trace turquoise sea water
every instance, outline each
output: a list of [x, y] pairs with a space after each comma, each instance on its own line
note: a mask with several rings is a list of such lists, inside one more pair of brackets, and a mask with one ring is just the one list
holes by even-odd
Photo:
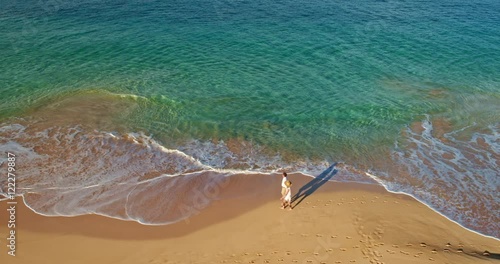
[[[135, 97], [138, 104], [123, 121], [124, 133], [144, 133], [167, 148], [180, 150], [207, 165], [218, 168], [269, 171], [285, 168], [315, 174], [305, 169], [339, 161], [373, 174], [392, 191], [403, 191], [415, 196], [461, 224], [489, 235], [499, 236], [500, 141], [498, 136], [500, 111], [500, 2], [491, 0], [403, 1], [358, 1], [352, 2], [327, 0], [291, 1], [196, 0], [190, 1], [61, 1], [4, 1], [0, 10], [0, 116], [5, 127], [15, 123], [12, 118], [25, 116], [43, 106], [82, 92], [105, 92]], [[225, 143], [233, 140], [244, 146], [253, 145], [258, 151], [239, 155]], [[281, 161], [275, 167], [254, 161], [262, 158]], [[456, 198], [471, 194], [467, 205], [453, 203]], [[4, 146], [14, 139], [4, 136]], [[293, 167], [298, 163], [308, 163], [302, 167]]]

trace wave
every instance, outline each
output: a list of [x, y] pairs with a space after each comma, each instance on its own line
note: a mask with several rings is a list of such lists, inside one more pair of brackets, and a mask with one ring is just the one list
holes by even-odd
[[499, 134], [500, 124], [493, 124], [484, 128], [475, 124], [446, 132], [448, 124], [443, 124], [443, 120], [432, 120], [428, 115], [425, 120], [405, 129], [401, 138], [396, 142], [394, 150], [391, 155], [393, 166], [385, 172], [377, 172], [378, 177], [383, 185], [390, 191], [399, 192], [410, 194], [437, 211], [467, 227], [500, 238], [500, 215], [496, 212], [500, 211], [500, 198], [498, 194], [500, 190], [500, 149]]
[[[165, 148], [151, 137], [141, 133], [127, 133], [123, 134], [90, 130], [79, 126], [67, 127], [56, 126], [47, 128], [18, 118], [16, 124], [3, 124], [0, 128], [0, 152], [13, 152], [17, 157], [17, 195], [22, 196], [27, 206], [37, 213], [48, 216], [74, 216], [88, 214], [95, 214], [152, 225], [167, 224], [185, 219], [199, 212], [216, 200], [222, 198], [220, 190], [226, 185], [229, 177], [240, 174], [253, 175], [273, 174], [277, 169], [302, 170], [314, 175], [324, 164], [297, 162], [295, 167], [287, 166], [278, 155], [274, 157], [260, 157], [251, 153], [258, 153], [260, 148], [256, 146], [240, 153], [233, 153], [222, 141], [217, 143], [210, 142], [192, 141], [179, 150]], [[338, 173], [337, 180], [347, 180], [358, 181], [362, 178], [345, 167]], [[0, 194], [7, 197], [6, 190], [1, 189]], [[0, 167], [7, 161], [2, 159]], [[5, 182], [0, 182], [2, 186], [6, 186]], [[368, 178], [364, 181], [370, 183]]]
[[[214, 201], [228, 197], [227, 184], [235, 175], [272, 175], [283, 170], [315, 177], [330, 166], [331, 162], [298, 158], [292, 161], [286, 160], [278, 154], [269, 154], [264, 147], [244, 141], [210, 141], [192, 140], [174, 149], [166, 148], [152, 137], [143, 133], [129, 133], [107, 132], [80, 126], [48, 126], [35, 121], [18, 118], [0, 125], [0, 151], [16, 153], [17, 195], [22, 196], [27, 206], [39, 214], [50, 216], [70, 216], [94, 214], [151, 225], [169, 224], [186, 219], [200, 212]], [[500, 219], [498, 215], [500, 200], [498, 196], [499, 172], [498, 124], [479, 131], [477, 127], [471, 126], [445, 133], [440, 131], [439, 122], [427, 119], [406, 128], [398, 140], [390, 157], [379, 157], [388, 160], [386, 169], [361, 170], [340, 161], [336, 167], [337, 173], [330, 180], [335, 181], [383, 185], [388, 191], [409, 194], [449, 218], [472, 230], [498, 237]], [[6, 157], [0, 157], [0, 168], [6, 165]], [[0, 194], [7, 198], [6, 190], [1, 187]], [[7, 186], [3, 178], [0, 185]]]

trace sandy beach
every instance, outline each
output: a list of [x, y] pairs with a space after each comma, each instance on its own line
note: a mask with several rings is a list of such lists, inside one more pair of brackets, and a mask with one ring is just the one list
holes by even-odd
[[[500, 263], [500, 22], [500, 1], [471, 0], [467, 1], [239, 1], [233, 0], [133, 1], [1, 1], [0, 16], [0, 264], [188, 264], [192, 263], [377, 264], [439, 263], [448, 264]], [[291, 183], [292, 210], [281, 208], [282, 172], [287, 172]]]
[[[35, 214], [19, 200], [16, 211], [16, 257], [9, 256], [4, 243], [0, 257], [1, 263], [500, 263], [500, 242], [469, 231], [450, 221], [408, 196], [389, 193], [379, 186], [347, 183], [324, 182], [298, 175], [290, 175], [289, 179], [293, 182], [293, 194], [304, 193], [294, 201], [294, 210], [281, 210], [279, 204], [279, 187], [280, 175], [270, 176], [238, 175], [222, 190], [222, 194], [239, 193], [239, 195], [217, 201], [192, 218], [173, 224], [164, 226], [149, 226], [93, 215], [73, 217], [47, 217]], [[6, 202], [2, 202], [1, 220], [7, 223]], [[7, 236], [7, 224], [1, 224], [0, 229], [3, 238]]]

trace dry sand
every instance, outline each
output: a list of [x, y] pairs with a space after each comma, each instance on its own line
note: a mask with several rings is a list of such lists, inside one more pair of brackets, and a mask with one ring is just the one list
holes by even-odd
[[[311, 194], [303, 199], [292, 211], [280, 209], [279, 199], [280, 187], [280, 176], [264, 176], [270, 181], [263, 181], [262, 177], [241, 175], [225, 188], [227, 192], [242, 194], [230, 199], [219, 200], [189, 220], [166, 226], [149, 226], [93, 215], [73, 217], [45, 217], [36, 214], [18, 202], [16, 214], [16, 257], [8, 256], [5, 243], [8, 229], [6, 203], [1, 202], [0, 221], [0, 263], [134, 263], [332, 263], [500, 263], [500, 242], [469, 231], [450, 221], [408, 196], [390, 193], [377, 186], [345, 183], [315, 182]], [[293, 194], [310, 182], [311, 178], [290, 174]]]

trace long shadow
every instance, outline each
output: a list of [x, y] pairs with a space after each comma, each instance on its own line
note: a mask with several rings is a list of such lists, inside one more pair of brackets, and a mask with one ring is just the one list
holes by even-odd
[[[468, 255], [468, 256], [480, 259], [487, 259], [500, 260], [500, 254], [498, 253], [492, 253], [488, 251], [481, 252], [475, 251], [472, 252], [468, 253], [465, 254]], [[500, 262], [494, 262], [496, 263], [500, 263]]]
[[295, 207], [299, 205], [302, 201], [314, 192], [325, 183], [335, 175], [338, 171], [334, 168], [337, 164], [338, 163], [334, 163], [319, 175], [306, 184], [300, 188], [298, 192], [292, 197], [292, 204], [296, 201], [298, 202], [292, 207]]
[[489, 254], [485, 257], [493, 259], [500, 260], [500, 254], [496, 253], [487, 253]]

